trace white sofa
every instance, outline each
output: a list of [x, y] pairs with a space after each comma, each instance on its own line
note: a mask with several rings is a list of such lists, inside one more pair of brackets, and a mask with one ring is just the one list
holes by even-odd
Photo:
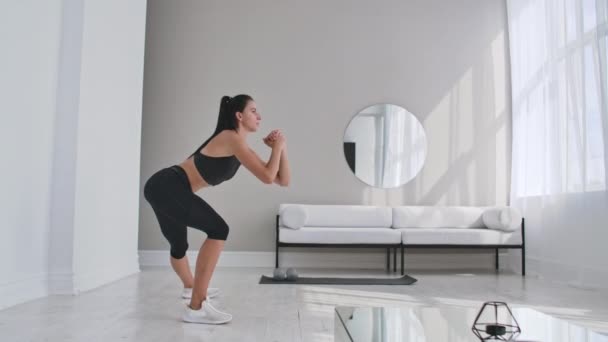
[[525, 257], [524, 220], [516, 209], [508, 207], [419, 206], [406, 206], [388, 207], [357, 205], [322, 205], [300, 204], [281, 204], [276, 219], [276, 253], [275, 266], [279, 267], [279, 247], [346, 247], [387, 248], [387, 268], [390, 269], [390, 251], [394, 250], [393, 261], [393, 268], [396, 272], [396, 253], [398, 247], [401, 251], [401, 273], [404, 274], [404, 249], [409, 248], [482, 248], [495, 250], [495, 265], [498, 270], [498, 249], [521, 249], [522, 257], [522, 275], [525, 275]]

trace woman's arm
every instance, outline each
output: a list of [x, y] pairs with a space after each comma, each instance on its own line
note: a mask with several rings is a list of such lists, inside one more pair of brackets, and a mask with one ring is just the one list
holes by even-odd
[[276, 178], [273, 181], [281, 186], [288, 186], [290, 181], [290, 170], [289, 163], [287, 157], [287, 153], [286, 140], [284, 136], [280, 130], [273, 130], [270, 134], [263, 139], [264, 143], [268, 146], [272, 148], [277, 140], [277, 139], [283, 141], [283, 145], [284, 144], [280, 159], [279, 168]]
[[273, 181], [277, 184], [285, 187], [289, 185], [290, 179], [290, 169], [288, 160], [287, 155], [287, 150], [286, 145], [284, 145], [280, 158], [279, 168], [276, 179]]
[[237, 134], [235, 133], [233, 137], [233, 143], [234, 153], [236, 157], [241, 163], [245, 167], [249, 170], [259, 179], [266, 184], [272, 184], [278, 173], [280, 164], [281, 154], [285, 144], [284, 138], [278, 140], [272, 147], [271, 155], [268, 162], [264, 163], [258, 155], [253, 150], [249, 148], [245, 140]]

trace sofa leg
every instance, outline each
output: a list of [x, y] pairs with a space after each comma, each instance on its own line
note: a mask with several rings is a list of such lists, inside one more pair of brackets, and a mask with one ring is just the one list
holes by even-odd
[[404, 275], [404, 246], [402, 243], [401, 248], [401, 275]]
[[275, 268], [278, 268], [279, 264], [279, 248], [277, 244], [275, 254]]
[[397, 248], [393, 248], [393, 253], [394, 251], [393, 258], [393, 272], [397, 272]]
[[499, 269], [499, 250], [497, 247], [495, 250], [495, 270], [498, 271]]
[[521, 251], [522, 265], [521, 263], [522, 271], [522, 276], [524, 276], [526, 275], [525, 266], [525, 248], [522, 247]]
[[390, 248], [387, 248], [386, 251], [386, 270], [389, 271], [390, 271]]

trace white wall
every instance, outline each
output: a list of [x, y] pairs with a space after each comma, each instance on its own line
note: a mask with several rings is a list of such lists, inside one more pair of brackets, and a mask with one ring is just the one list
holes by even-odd
[[143, 62], [146, 1], [92, 1], [72, 0], [64, 2], [63, 33], [58, 89], [51, 225], [53, 234], [50, 243], [49, 266], [50, 273], [49, 286], [52, 293], [75, 293], [88, 290], [139, 271], [137, 256], [137, 220], [141, 122], [141, 105], [143, 81]]
[[[266, 159], [269, 151], [261, 141], [262, 134], [278, 127], [285, 131], [292, 170], [292, 182], [289, 188], [263, 185], [242, 167], [231, 182], [199, 192], [232, 226], [225, 250], [269, 252], [274, 250], [274, 216], [281, 202], [365, 204], [503, 204], [508, 200], [510, 160], [510, 119], [506, 9], [503, 0], [427, 1], [382, 0], [378, 1], [247, 1], [243, 0], [207, 1], [171, 1], [153, 0], [148, 2], [148, 11], [142, 147], [142, 183], [159, 169], [182, 161], [211, 134], [215, 126], [221, 96], [248, 92], [256, 99], [263, 118], [260, 133], [251, 137], [251, 146]], [[387, 190], [369, 188], [352, 175], [344, 157], [342, 140], [345, 128], [353, 115], [369, 105], [384, 102], [400, 105], [416, 115], [425, 128], [428, 140], [428, 155], [425, 167], [415, 180], [400, 188]], [[169, 250], [150, 207], [142, 199], [139, 248], [143, 250]], [[191, 229], [189, 237], [191, 250], [197, 250], [205, 235]]]
[[75, 286], [78, 291], [89, 289], [138, 271], [137, 255], [141, 134], [141, 109], [142, 103], [146, 0], [130, 1], [85, 1], [80, 86], [80, 97], [78, 122], [74, 232], [74, 257]]
[[67, 0], [45, 2], [15, 1], [1, 7], [0, 37], [5, 44], [0, 62], [2, 77], [0, 82], [2, 123], [0, 130], [3, 159], [1, 172], [3, 236], [0, 240], [0, 308], [52, 293], [76, 293], [102, 285], [138, 271], [137, 255], [139, 174], [144, 41], [146, 0], [128, 2]]
[[74, 230], [76, 167], [76, 155], [80, 95], [80, 83], [83, 25], [84, 1], [64, 1], [62, 20], [62, 34], [60, 50], [60, 58], [58, 67], [59, 73], [57, 85], [57, 102], [55, 120], [53, 172], [50, 223], [52, 233], [50, 237], [49, 256], [49, 292], [54, 293], [63, 293], [70, 294], [74, 292], [74, 274], [73, 270], [74, 250]]
[[0, 40], [2, 47], [0, 58], [0, 153], [2, 157], [0, 172], [0, 215], [2, 219], [0, 245], [0, 309], [19, 302], [47, 295], [47, 258], [49, 239], [49, 218], [53, 148], [53, 135], [60, 40], [61, 36], [61, 1], [40, 1], [24, 0], [3, 3], [0, 10]]

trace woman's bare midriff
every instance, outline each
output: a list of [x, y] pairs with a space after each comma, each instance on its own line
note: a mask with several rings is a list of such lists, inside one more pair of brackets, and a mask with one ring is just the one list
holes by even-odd
[[178, 165], [183, 168], [186, 173], [190, 183], [193, 192], [196, 192], [201, 189], [209, 185], [202, 177], [196, 168], [194, 161], [192, 157], [190, 157], [183, 162]]

